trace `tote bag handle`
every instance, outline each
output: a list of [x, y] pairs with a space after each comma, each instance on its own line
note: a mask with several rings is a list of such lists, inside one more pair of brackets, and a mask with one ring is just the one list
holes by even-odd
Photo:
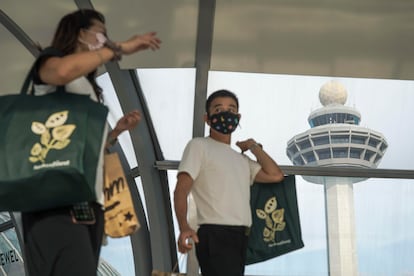
[[[63, 56], [63, 54], [60, 50], [50, 47], [48, 47], [41, 51], [41, 52], [37, 58], [36, 59], [28, 73], [24, 81], [21, 89], [20, 92], [21, 95], [25, 95], [28, 94], [29, 87], [31, 86], [29, 93], [30, 95], [34, 95], [34, 91], [33, 82], [35, 75], [35, 71], [37, 64], [42, 57], [47, 56], [59, 56], [59, 57]], [[56, 91], [57, 92], [66, 92], [65, 87], [66, 86], [57, 86]]]

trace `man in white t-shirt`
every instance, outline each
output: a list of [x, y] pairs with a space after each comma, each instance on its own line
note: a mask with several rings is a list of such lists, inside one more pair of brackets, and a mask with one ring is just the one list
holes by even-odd
[[[250, 207], [250, 187], [254, 181], [266, 183], [280, 182], [284, 178], [284, 174], [276, 163], [253, 138], [235, 143], [243, 152], [250, 150], [258, 161], [253, 161], [247, 156], [236, 151], [231, 148], [231, 133], [236, 129], [241, 116], [238, 112], [238, 99], [235, 94], [227, 90], [219, 90], [210, 95], [206, 103], [205, 121], [210, 127], [210, 135], [206, 137], [194, 138], [187, 145], [178, 169], [177, 184], [174, 194], [174, 201], [176, 214], [180, 230], [180, 235], [178, 239], [178, 248], [181, 253], [185, 253], [192, 249], [191, 239], [196, 243], [196, 253], [203, 276], [239, 276], [244, 274], [245, 259], [249, 228], [252, 222]], [[197, 218], [199, 227], [197, 234], [189, 225], [187, 219], [187, 197], [191, 191], [197, 207]]]

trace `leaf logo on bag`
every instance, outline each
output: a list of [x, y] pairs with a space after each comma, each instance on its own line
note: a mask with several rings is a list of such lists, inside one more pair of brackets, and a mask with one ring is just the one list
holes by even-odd
[[277, 209], [277, 200], [275, 196], [274, 196], [269, 199], [265, 202], [264, 210], [260, 209], [256, 209], [256, 214], [258, 218], [265, 220], [265, 227], [263, 231], [263, 240], [268, 243], [272, 243], [272, 244], [276, 243], [276, 232], [284, 230], [286, 226], [286, 222], [284, 222], [284, 209]]
[[31, 128], [32, 132], [40, 136], [40, 142], [34, 144], [31, 150], [31, 155], [28, 160], [33, 163], [40, 162], [44, 163], [48, 153], [50, 149], [60, 150], [64, 148], [70, 144], [70, 140], [69, 138], [72, 134], [76, 127], [75, 125], [71, 124], [64, 125], [68, 118], [68, 113], [70, 113], [66, 110], [51, 114], [44, 124], [36, 121], [32, 122]]

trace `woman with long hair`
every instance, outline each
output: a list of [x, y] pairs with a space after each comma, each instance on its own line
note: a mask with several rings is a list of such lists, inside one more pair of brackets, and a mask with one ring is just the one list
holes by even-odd
[[[154, 31], [141, 35], [135, 35], [126, 41], [114, 42], [108, 39], [104, 16], [95, 10], [83, 9], [66, 15], [60, 20], [50, 47], [43, 50], [35, 65], [34, 87], [35, 95], [42, 95], [56, 90], [56, 86], [64, 86], [68, 93], [88, 94], [95, 101], [102, 102], [102, 88], [96, 83], [97, 68], [111, 60], [120, 60], [123, 55], [130, 55], [142, 50], [150, 49], [155, 50], [159, 49], [161, 42]], [[103, 183], [96, 183], [97, 187], [102, 189], [95, 202], [87, 202], [54, 209], [22, 213], [23, 232], [25, 247], [26, 265], [30, 276], [65, 275], [96, 275], [104, 227], [103, 208]], [[107, 146], [111, 145], [123, 131], [129, 130], [137, 126], [141, 118], [140, 111], [134, 110], [123, 116], [117, 123], [113, 130], [109, 132]]]

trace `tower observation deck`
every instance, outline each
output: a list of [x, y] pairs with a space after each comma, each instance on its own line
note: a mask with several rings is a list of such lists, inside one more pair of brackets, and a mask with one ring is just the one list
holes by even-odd
[[[347, 99], [347, 91], [341, 83], [334, 81], [330, 81], [321, 87], [319, 94], [319, 98], [323, 107], [313, 111], [308, 118], [308, 122], [311, 128], [308, 130], [295, 136], [288, 141], [287, 148], [287, 155], [294, 165], [302, 166], [303, 165], [310, 166], [333, 167], [337, 166], [344, 167], [376, 168], [381, 160], [388, 146], [387, 142], [382, 134], [373, 130], [360, 126], [361, 116], [359, 112], [354, 108], [350, 107], [344, 105]], [[323, 184], [323, 180], [319, 177], [304, 176], [304, 179], [313, 183]], [[353, 178], [352, 183], [361, 181], [365, 179]]]
[[[323, 107], [311, 112], [307, 120], [312, 128], [288, 140], [286, 153], [294, 165], [303, 166], [336, 167], [376, 168], [384, 155], [388, 145], [382, 134], [368, 128], [360, 126], [361, 116], [356, 109], [346, 106], [347, 92], [343, 85], [335, 81], [331, 81], [320, 87], [319, 98]], [[365, 178], [312, 176], [302, 176], [307, 181], [318, 184], [323, 184], [325, 196], [325, 210], [328, 247], [328, 254], [329, 276], [359, 276], [355, 228], [354, 202], [353, 191], [353, 184], [365, 180]]]

